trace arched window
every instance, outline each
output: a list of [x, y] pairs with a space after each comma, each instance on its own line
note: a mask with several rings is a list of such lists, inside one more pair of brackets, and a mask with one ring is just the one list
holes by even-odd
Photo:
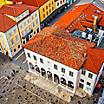
[[41, 75], [45, 77], [46, 77], [46, 73], [45, 69], [41, 68]]
[[49, 80], [52, 80], [52, 73], [49, 71], [47, 71], [47, 75]]
[[68, 81], [68, 87], [72, 88], [73, 90], [74, 86], [74, 83], [70, 81]]
[[60, 81], [61, 79], [61, 84], [66, 85], [66, 81], [65, 78], [61, 78]]
[[59, 83], [59, 79], [58, 75], [54, 74], [54, 82]]
[[29, 64], [30, 69], [34, 69], [34, 67], [32, 63], [30, 61]]

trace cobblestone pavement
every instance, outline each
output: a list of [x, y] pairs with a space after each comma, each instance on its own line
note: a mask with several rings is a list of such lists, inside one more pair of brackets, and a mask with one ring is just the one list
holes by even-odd
[[[69, 103], [68, 103], [47, 91], [33, 84], [28, 81], [27, 82], [24, 78], [27, 74], [28, 73], [24, 70], [19, 69], [19, 67], [15, 65], [10, 62], [7, 63], [3, 64], [5, 63], [0, 64], [0, 104], [93, 104], [92, 101], [93, 97], [89, 98], [88, 97], [84, 98], [83, 99], [76, 96], [73, 97], [71, 102]], [[81, 102], [83, 103], [80, 103]]]
[[10, 63], [4, 65], [0, 65], [0, 90], [1, 88], [0, 93], [0, 104], [67, 104], [66, 102], [56, 97], [56, 96], [49, 93], [43, 89], [40, 88], [36, 86], [25, 80], [24, 81], [24, 76], [28, 73], [23, 70], [20, 70], [19, 67], [14, 65]]

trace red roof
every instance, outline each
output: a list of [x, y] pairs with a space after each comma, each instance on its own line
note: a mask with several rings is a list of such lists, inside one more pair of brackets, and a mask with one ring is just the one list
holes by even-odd
[[9, 29], [15, 25], [16, 25], [16, 22], [11, 19], [8, 17], [2, 14], [0, 14], [0, 32], [5, 32], [9, 30]]
[[83, 67], [89, 71], [94, 73], [97, 74], [98, 74], [100, 69], [101, 69], [101, 67], [104, 62], [104, 49], [96, 48], [89, 48], [87, 51], [87, 58]]
[[39, 7], [46, 3], [48, 0], [12, 0], [10, 1], [17, 2], [22, 2], [24, 4], [31, 5], [37, 7]]
[[[25, 5], [25, 3], [24, 6], [26, 6], [29, 10], [30, 13], [32, 13], [38, 9], [38, 7], [33, 6], [29, 5]], [[22, 5], [23, 5], [24, 4], [22, 4]]]
[[16, 5], [12, 4], [8, 4], [10, 5], [5, 5], [0, 8], [0, 13], [2, 13], [10, 15], [16, 17], [18, 16], [28, 9], [27, 7], [21, 4], [14, 4]]
[[24, 45], [24, 49], [25, 48], [34, 52], [40, 54], [49, 58], [53, 60], [61, 63], [65, 65], [73, 68], [79, 70], [80, 68], [83, 64], [85, 60], [85, 57], [82, 55], [87, 51], [85, 50], [89, 47], [94, 47], [95, 44], [89, 42], [78, 38], [74, 38], [69, 35], [69, 34], [64, 31], [60, 30], [60, 28], [56, 27], [58, 28], [51, 26], [53, 27], [48, 27], [44, 29], [34, 37], [28, 42]]
[[92, 28], [93, 26], [94, 16], [97, 16], [98, 18], [98, 24], [102, 26], [104, 25], [104, 16], [102, 16], [103, 11], [99, 9], [99, 8], [92, 4], [83, 4], [85, 5], [80, 5], [76, 6], [70, 10], [63, 16], [55, 23], [56, 27], [58, 25], [60, 25], [63, 30], [68, 28], [69, 32], [71, 32], [75, 29], [78, 29], [83, 31], [87, 28], [85, 28], [86, 26], [90, 28], [90, 27]]

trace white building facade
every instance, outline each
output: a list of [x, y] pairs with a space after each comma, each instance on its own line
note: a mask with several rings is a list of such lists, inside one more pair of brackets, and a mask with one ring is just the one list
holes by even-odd
[[59, 84], [59, 86], [60, 86], [65, 89], [74, 94], [75, 94], [76, 90], [79, 88], [83, 89], [83, 91], [84, 91], [90, 95], [92, 95], [94, 90], [103, 70], [104, 70], [104, 63], [102, 66], [100, 70], [98, 75], [87, 70], [83, 68], [82, 68], [79, 70], [74, 69], [70, 67], [64, 65], [60, 63], [46, 57], [38, 54], [27, 49], [23, 49], [25, 50], [26, 58], [28, 62], [29, 72], [31, 73], [45, 77], [47, 79]]
[[80, 72], [80, 76], [79, 85], [77, 85], [90, 95], [92, 95], [97, 83], [98, 83], [98, 82], [103, 70], [104, 70], [104, 64], [102, 64], [101, 68], [98, 74], [93, 73], [87, 70], [88, 69], [81, 68]]
[[23, 50], [25, 50], [26, 58], [27, 59], [29, 68], [29, 72], [36, 74], [38, 74], [45, 77], [45, 78], [53, 81], [54, 82], [58, 83], [59, 85], [72, 93], [75, 93], [77, 88], [79, 77], [79, 73], [80, 75], [79, 71], [64, 65], [60, 63], [48, 58], [38, 54], [29, 50], [25, 49]]

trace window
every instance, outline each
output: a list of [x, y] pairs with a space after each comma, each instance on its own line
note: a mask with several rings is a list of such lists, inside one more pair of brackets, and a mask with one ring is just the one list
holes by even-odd
[[14, 31], [14, 34], [17, 32], [15, 28], [13, 31]]
[[45, 11], [43, 7], [43, 13]]
[[54, 10], [54, 7], [52, 7], [52, 10]]
[[45, 14], [43, 14], [43, 18], [45, 18]]
[[24, 31], [21, 32], [22, 36], [24, 36]]
[[51, 4], [49, 2], [49, 7], [51, 7]]
[[31, 58], [30, 53], [27, 53], [28, 57]]
[[36, 24], [38, 24], [38, 19], [36, 19]]
[[92, 75], [93, 76], [90, 72], [88, 76], [88, 77], [92, 79]]
[[12, 36], [12, 33], [10, 31], [9, 36]]
[[24, 17], [24, 13], [23, 12], [22, 17]]
[[18, 45], [18, 48], [20, 48], [20, 45]]
[[19, 39], [17, 34], [16, 37], [16, 41], [20, 40]]
[[39, 32], [39, 28], [37, 28], [37, 34]]
[[14, 49], [14, 52], [16, 52], [16, 49]]
[[22, 29], [22, 25], [20, 25], [20, 29]]
[[26, 22], [24, 22], [24, 26], [26, 26]]
[[30, 20], [28, 18], [27, 22], [30, 23]]
[[59, 2], [58, 1], [57, 6], [59, 6]]
[[46, 6], [46, 9], [48, 9], [48, 6]]
[[25, 41], [23, 41], [23, 44], [25, 44]]
[[51, 9], [49, 9], [49, 13], [51, 13]]
[[86, 84], [90, 86], [92, 84], [88, 82], [86, 82], [88, 83]]
[[36, 31], [34, 31], [34, 34], [36, 34]]
[[64, 73], [65, 73], [65, 69], [63, 68], [60, 70]]
[[37, 60], [36, 56], [34, 54], [33, 58], [34, 56], [34, 60]]
[[73, 78], [73, 72], [69, 71], [69, 76], [72, 76]]
[[56, 69], [57, 71], [57, 68], [58, 70], [57, 65], [54, 64], [54, 69]]
[[35, 24], [33, 22], [33, 27], [35, 27]]
[[14, 40], [12, 38], [11, 42], [13, 46], [14, 43]]
[[52, 3], [53, 5], [53, 0]]
[[32, 21], [34, 18], [34, 16], [32, 16]]
[[86, 71], [82, 69], [82, 74], [85, 75]]
[[35, 17], [37, 17], [37, 13], [35, 13]]
[[82, 82], [84, 82], [84, 80], [82, 79], [79, 80]]
[[48, 12], [47, 10], [47, 14], [48, 16]]
[[43, 63], [43, 59], [40, 58], [40, 62]]

